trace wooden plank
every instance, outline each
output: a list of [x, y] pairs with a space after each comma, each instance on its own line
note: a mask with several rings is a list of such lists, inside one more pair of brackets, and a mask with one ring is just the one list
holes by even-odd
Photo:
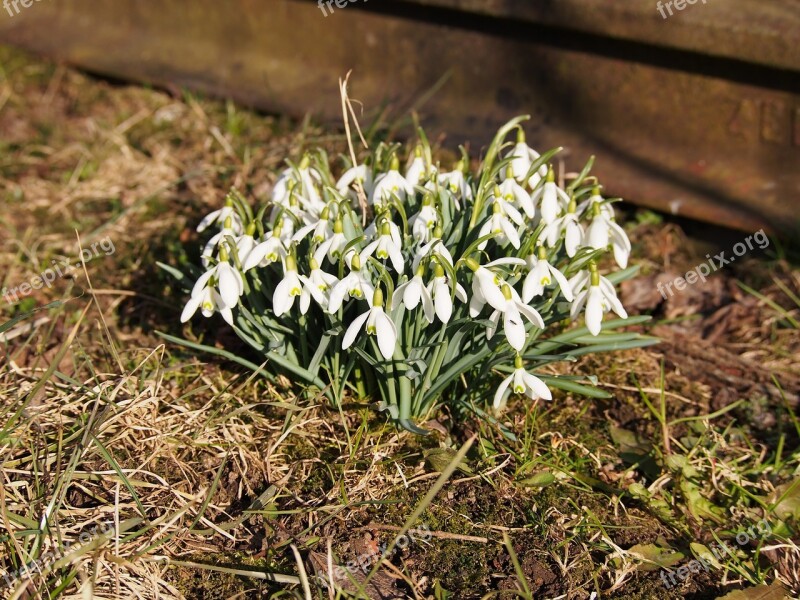
[[352, 68], [354, 72], [352, 94], [371, 108], [388, 101], [399, 114], [440, 82], [445, 81], [421, 109], [425, 123], [435, 131], [449, 132], [448, 146], [469, 140], [477, 151], [499, 124], [518, 113], [532, 114], [528, 138], [539, 148], [566, 145], [569, 167], [580, 167], [590, 154], [597, 154], [596, 170], [611, 192], [650, 207], [754, 231], [765, 225], [790, 235], [800, 231], [798, 216], [800, 188], [800, 95], [788, 85], [773, 87], [663, 65], [644, 56], [590, 52], [582, 47], [446, 24], [364, 10], [354, 3], [325, 17], [313, 2], [232, 0], [223, 5], [215, 0], [146, 0], [123, 4], [110, 0], [95, 0], [90, 11], [78, 0], [36, 4], [11, 19], [0, 20], [0, 39], [101, 73], [164, 85], [177, 85], [229, 97], [266, 110], [297, 115], [309, 112], [328, 122], [340, 122], [337, 79]]
[[625, 0], [614, 2], [606, 0], [559, 0], [555, 3], [526, 0], [404, 0], [412, 4], [448, 9], [470, 15], [481, 15], [551, 26], [605, 37], [657, 46], [787, 70], [800, 71], [800, 3], [794, 0], [689, 0], [691, 4], [682, 1], [680, 10], [663, 0], [659, 5], [658, 0]]

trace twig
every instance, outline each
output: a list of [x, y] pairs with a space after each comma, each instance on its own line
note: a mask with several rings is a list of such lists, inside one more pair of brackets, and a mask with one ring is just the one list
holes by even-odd
[[[347, 92], [347, 85], [352, 70], [348, 72], [344, 79], [339, 80], [340, 93], [342, 104], [343, 118], [348, 146], [353, 168], [358, 166], [357, 160], [351, 138], [350, 121], [348, 114], [348, 110], [353, 119], [356, 129], [365, 148], [369, 148], [363, 136]], [[357, 177], [355, 183], [356, 192], [362, 215], [362, 226], [366, 226], [368, 209], [367, 197], [361, 181]]]

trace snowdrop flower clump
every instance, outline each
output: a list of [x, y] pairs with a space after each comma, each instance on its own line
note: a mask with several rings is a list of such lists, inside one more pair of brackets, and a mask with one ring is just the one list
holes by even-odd
[[591, 163], [565, 183], [557, 179], [552, 161], [559, 148], [541, 154], [527, 145], [520, 116], [503, 126], [479, 162], [465, 152], [452, 170], [436, 162], [423, 131], [406, 160], [399, 145], [379, 144], [355, 165], [345, 158], [332, 164], [322, 150], [307, 153], [296, 163], [288, 161], [268, 200], [254, 209], [237, 191], [230, 192], [223, 207], [202, 219], [198, 231], [208, 231], [200, 269], [181, 319], [185, 323], [199, 311], [207, 318], [218, 312], [237, 334], [263, 356], [267, 366], [257, 369], [268, 377], [285, 375], [338, 406], [348, 394], [375, 399], [397, 424], [419, 433], [418, 421], [446, 402], [454, 413], [470, 411], [492, 419], [480, 406], [490, 402], [496, 412], [504, 408], [511, 395], [550, 401], [554, 388], [595, 397], [606, 395], [589, 381], [555, 375], [542, 367], [584, 354], [647, 345], [654, 340], [635, 333], [609, 333], [625, 325], [643, 322], [641, 318], [628, 318], [614, 287], [636, 269], [600, 274], [613, 263], [625, 270], [632, 247], [623, 228], [616, 223], [612, 204], [590, 172]]

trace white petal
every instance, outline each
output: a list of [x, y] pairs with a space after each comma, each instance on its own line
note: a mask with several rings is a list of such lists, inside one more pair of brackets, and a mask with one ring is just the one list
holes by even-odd
[[453, 306], [449, 288], [444, 282], [434, 282], [434, 291], [433, 296], [436, 314], [443, 323], [448, 323], [452, 315]]
[[379, 240], [375, 240], [365, 247], [360, 254], [360, 257], [362, 265], [367, 265], [367, 260], [375, 251], [378, 247], [379, 243]]
[[191, 296], [194, 297], [203, 294], [207, 283], [215, 273], [215, 269], [210, 269], [212, 270], [207, 271], [198, 279], [193, 288], [191, 292]]
[[524, 372], [523, 379], [527, 388], [529, 397], [533, 399], [540, 398], [547, 400], [552, 400], [552, 393], [543, 381], [534, 375]]
[[276, 316], [280, 316], [290, 309], [294, 301], [294, 297], [291, 293], [295, 283], [292, 278], [287, 276], [280, 281], [275, 290], [273, 296], [273, 310]]
[[332, 288], [328, 303], [328, 311], [334, 313], [339, 310], [349, 287], [351, 281], [350, 276], [346, 276]]
[[297, 242], [303, 239], [310, 233], [316, 229], [317, 223], [312, 222], [311, 224], [305, 226], [300, 229], [292, 236], [291, 241], [293, 242]]
[[577, 294], [585, 288], [590, 279], [590, 275], [589, 271], [581, 271], [569, 279], [568, 282], [569, 287], [572, 289], [573, 293]]
[[412, 279], [397, 287], [394, 292], [390, 308], [394, 310], [404, 303], [407, 308], [410, 308], [405, 298], [405, 292], [410, 286], [414, 280]]
[[402, 274], [404, 271], [404, 263], [402, 253], [395, 244], [391, 244], [388, 248], [389, 255], [394, 268], [397, 273]]
[[608, 227], [606, 222], [600, 217], [596, 217], [592, 222], [586, 234], [587, 240], [587, 245], [595, 249], [604, 249], [608, 246], [609, 242]]
[[219, 308], [219, 313], [228, 324], [233, 327], [234, 326], [233, 317], [232, 311], [230, 307], [225, 306]]
[[477, 317], [480, 313], [485, 305], [485, 302], [480, 295], [474, 293], [470, 301], [469, 309], [469, 313], [472, 318]]
[[433, 323], [434, 320], [435, 310], [434, 304], [429, 292], [426, 288], [422, 287], [421, 292], [422, 303], [425, 316], [429, 323]]
[[391, 359], [394, 353], [397, 337], [397, 333], [396, 328], [392, 320], [381, 310], [376, 314], [376, 334], [379, 348], [383, 357], [387, 360]]
[[516, 351], [521, 351], [524, 346], [526, 337], [525, 328], [519, 311], [511, 304], [504, 313], [504, 332], [509, 343]]
[[494, 399], [493, 406], [495, 410], [501, 409], [505, 404], [507, 393], [506, 393], [511, 382], [513, 377], [513, 374], [503, 380], [499, 386], [495, 394]]
[[304, 287], [301, 293], [299, 305], [301, 314], [305, 315], [310, 307], [311, 295], [308, 288]]
[[543, 287], [535, 271], [530, 271], [526, 277], [523, 284], [522, 299], [525, 303], [530, 303], [533, 298], [541, 294], [543, 290]]
[[626, 311], [621, 303], [615, 293], [611, 294], [607, 293], [605, 289], [601, 285], [601, 289], [603, 292], [603, 296], [608, 304], [611, 308], [619, 317], [626, 320], [628, 316]]
[[574, 298], [573, 293], [565, 276], [557, 269], [548, 263], [549, 271], [558, 284], [564, 296], [567, 301], [572, 302]]
[[504, 203], [503, 208], [509, 218], [515, 223], [520, 226], [524, 224], [524, 220], [518, 210], [512, 205], [508, 203]]
[[255, 246], [250, 253], [242, 266], [245, 271], [247, 271], [257, 266], [265, 257], [269, 251], [270, 245], [268, 242], [262, 242]]
[[201, 232], [205, 230], [221, 216], [225, 208], [223, 208], [212, 212], [202, 219], [202, 220], [198, 225], [196, 229], [197, 232]]
[[627, 267], [629, 255], [629, 251], [623, 247], [618, 244], [616, 240], [612, 243], [613, 254], [616, 262], [621, 269], [625, 269]]
[[503, 231], [515, 249], [519, 249], [520, 245], [520, 239], [518, 234], [516, 230], [511, 223], [506, 220], [501, 220], [501, 226]]
[[629, 239], [627, 235], [624, 230], [615, 222], [607, 219], [608, 227], [612, 237], [617, 239], [621, 246], [629, 252], [631, 251], [631, 244]]
[[241, 287], [241, 282], [235, 275], [233, 267], [226, 263], [222, 263], [218, 265], [219, 287], [219, 292], [226, 307], [233, 307], [238, 303]]
[[578, 316], [583, 309], [588, 295], [588, 292], [584, 290], [577, 294], [572, 303], [570, 310], [570, 317], [572, 320], [576, 320]]
[[503, 257], [487, 263], [483, 266], [486, 268], [497, 266], [505, 265], [524, 266], [527, 264], [525, 260], [520, 258], [514, 257]]
[[586, 305], [586, 313], [585, 318], [587, 327], [592, 335], [596, 336], [600, 333], [604, 311], [603, 308], [603, 296], [602, 292], [598, 286], [591, 286], [589, 290]]
[[505, 298], [498, 284], [494, 283], [494, 274], [484, 268], [480, 268], [475, 273], [478, 282], [479, 288], [484, 300], [497, 310], [504, 310], [506, 306]]
[[487, 340], [491, 340], [496, 333], [498, 327], [501, 314], [501, 311], [496, 310], [492, 312], [489, 318], [490, 323], [486, 329], [486, 336]]
[[[492, 233], [493, 225], [492, 220], [489, 220], [483, 225], [479, 231], [478, 235], [479, 239]], [[484, 240], [478, 245], [478, 249], [483, 250], [486, 246], [489, 240]]]
[[191, 296], [184, 309], [181, 315], [180, 319], [182, 323], [189, 321], [194, 315], [199, 307], [203, 299], [203, 295], [200, 294]]
[[360, 330], [370, 314], [369, 310], [355, 318], [346, 331], [343, 338], [342, 349], [344, 350], [350, 347], [355, 340]]
[[567, 254], [570, 258], [574, 256], [581, 243], [583, 237], [583, 233], [579, 225], [573, 221], [569, 221], [566, 228], [565, 245]]
[[517, 305], [517, 308], [520, 312], [523, 315], [536, 326], [541, 329], [545, 328], [543, 320], [541, 316], [538, 311], [531, 307], [521, 303]]

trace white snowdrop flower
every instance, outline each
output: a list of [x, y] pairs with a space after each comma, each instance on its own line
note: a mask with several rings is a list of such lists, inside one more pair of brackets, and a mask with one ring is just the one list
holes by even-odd
[[273, 204], [279, 206], [288, 205], [290, 194], [297, 183], [294, 170], [290, 168], [286, 168], [281, 173], [273, 188], [271, 195], [271, 200]]
[[[451, 295], [451, 287], [449, 278], [445, 276], [445, 271], [442, 265], [437, 262], [434, 273], [434, 277], [428, 285], [428, 292], [433, 301], [436, 316], [444, 323], [449, 323], [453, 310], [453, 298]], [[460, 284], [456, 282], [455, 287], [455, 297], [465, 304], [468, 300], [465, 289]]]
[[228, 323], [232, 325], [233, 321], [231, 309], [237, 305], [240, 297], [244, 292], [244, 284], [241, 274], [228, 262], [229, 258], [227, 251], [224, 246], [220, 248], [220, 262], [201, 276], [194, 285], [188, 302], [181, 315], [181, 322], [187, 322], [200, 307], [204, 316], [209, 317], [215, 312], [219, 312]]
[[[597, 336], [601, 331], [603, 315], [610, 309], [623, 319], [627, 319], [627, 313], [617, 297], [613, 285], [596, 271], [596, 267], [592, 263], [588, 278], [583, 283], [579, 283], [580, 289], [573, 302], [570, 313], [572, 320], [576, 319], [583, 309], [586, 308], [585, 317], [587, 328], [592, 335]], [[587, 290], [585, 282], [590, 283]]]
[[544, 329], [544, 323], [538, 311], [523, 303], [517, 292], [507, 284], [503, 283], [502, 292], [504, 299], [504, 308], [495, 310], [489, 317], [491, 323], [486, 332], [487, 339], [491, 339], [497, 331], [501, 315], [503, 319], [504, 334], [510, 345], [517, 351], [521, 351], [525, 344], [526, 334], [523, 316], [540, 329]]
[[[592, 272], [596, 270], [596, 265], [590, 261], [588, 269], [580, 272], [575, 275], [568, 280], [568, 284], [575, 295], [586, 289], [592, 278]], [[608, 278], [598, 274], [600, 286], [608, 293], [616, 296], [616, 291], [614, 286]]]
[[350, 267], [350, 273], [334, 285], [330, 293], [328, 304], [328, 312], [333, 313], [337, 312], [344, 302], [351, 298], [366, 299], [371, 297], [375, 289], [371, 282], [368, 274], [362, 265], [358, 254], [355, 254], [352, 259]]
[[531, 254], [526, 261], [530, 270], [524, 281], [523, 287], [522, 298], [525, 303], [530, 303], [532, 299], [543, 294], [545, 287], [551, 284], [555, 280], [567, 301], [572, 302], [574, 298], [572, 290], [565, 276], [557, 269], [548, 262], [547, 256], [544, 247], [539, 246], [538, 250], [539, 256]]
[[322, 177], [318, 170], [310, 166], [310, 156], [304, 155], [298, 167], [300, 185], [298, 190], [301, 206], [315, 214], [319, 214], [325, 206], [318, 188], [319, 184], [322, 180]]
[[361, 328], [365, 326], [367, 334], [376, 336], [379, 349], [384, 359], [389, 360], [393, 358], [397, 340], [397, 332], [394, 322], [384, 311], [383, 304], [384, 304], [383, 295], [380, 289], [375, 289], [372, 300], [371, 308], [366, 312], [358, 316], [350, 325], [343, 336], [342, 350], [349, 348], [354, 342]]
[[254, 247], [248, 254], [246, 258], [242, 261], [242, 267], [245, 272], [257, 266], [261, 267], [265, 267], [273, 263], [284, 260], [287, 255], [287, 249], [281, 238], [282, 222], [279, 222], [273, 230], [265, 234], [265, 239]]
[[273, 312], [278, 317], [288, 312], [292, 307], [296, 297], [302, 296], [307, 280], [307, 278], [298, 274], [296, 260], [292, 255], [288, 255], [285, 261], [284, 276], [277, 285], [273, 294]]
[[378, 235], [378, 225], [388, 224], [390, 230], [390, 234], [395, 245], [402, 248], [403, 235], [398, 225], [391, 220], [390, 211], [384, 211], [377, 215], [370, 225], [364, 230], [364, 235], [369, 239], [374, 240]]
[[303, 209], [300, 205], [299, 196], [295, 193], [291, 193], [288, 205], [281, 206], [275, 206], [270, 216], [270, 220], [273, 224], [273, 229], [280, 223], [281, 227], [280, 236], [287, 248], [291, 243], [298, 225], [316, 223], [321, 218], [319, 213], [311, 213]]
[[374, 254], [380, 260], [390, 260], [396, 272], [401, 275], [404, 271], [404, 261], [402, 253], [402, 246], [398, 243], [394, 237], [388, 220], [384, 220], [381, 226], [380, 234], [377, 239], [366, 246], [360, 255], [361, 262], [366, 263], [367, 259]]
[[437, 176], [438, 183], [447, 188], [454, 200], [457, 209], [461, 209], [460, 200], [469, 201], [473, 200], [473, 195], [472, 190], [466, 179], [465, 172], [465, 165], [462, 158], [457, 164], [453, 171], [441, 173]]
[[348, 241], [344, 233], [344, 228], [341, 219], [337, 218], [334, 223], [332, 235], [318, 246], [313, 256], [316, 261], [321, 265], [326, 255], [330, 262], [335, 264], [341, 258]]
[[201, 254], [201, 262], [204, 268], [208, 267], [214, 257], [215, 250], [229, 237], [235, 239], [242, 233], [241, 228], [234, 229], [232, 217], [228, 216], [225, 220], [222, 229], [208, 240]]
[[555, 176], [551, 167], [547, 172], [545, 184], [532, 193], [532, 201], [539, 206], [539, 212], [542, 222], [549, 224], [556, 220], [560, 212], [567, 209], [570, 199], [566, 193], [555, 184]]
[[336, 183], [337, 190], [343, 195], [354, 194], [355, 186], [357, 182], [361, 184], [368, 197], [372, 191], [373, 183], [373, 177], [372, 170], [365, 163], [346, 170]]
[[524, 260], [511, 257], [506, 257], [490, 262], [485, 265], [480, 265], [472, 258], [467, 258], [464, 264], [473, 271], [473, 277], [472, 286], [473, 296], [470, 302], [470, 315], [475, 318], [480, 312], [486, 303], [496, 310], [504, 311], [506, 307], [506, 299], [501, 288], [505, 281], [490, 269], [503, 265], [513, 265], [520, 266], [526, 264]]
[[415, 252], [412, 263], [412, 271], [416, 271], [422, 260], [429, 256], [435, 258], [443, 260], [448, 264], [452, 266], [453, 262], [452, 256], [441, 239], [443, 234], [442, 229], [438, 226], [434, 228], [431, 241], [419, 246]]
[[257, 243], [254, 236], [255, 234], [256, 227], [255, 223], [250, 223], [247, 227], [245, 233], [235, 239], [236, 245], [236, 252], [240, 263], [244, 270], [244, 264], [252, 251], [256, 247]]
[[203, 232], [211, 226], [215, 224], [222, 224], [229, 223], [229, 228], [236, 232], [237, 235], [242, 233], [244, 228], [241, 219], [234, 209], [231, 202], [227, 201], [225, 205], [220, 209], [213, 211], [201, 220], [196, 229], [197, 232]]
[[601, 194], [601, 190], [599, 186], [595, 186], [592, 190], [590, 197], [579, 204], [576, 211], [582, 218], [588, 214], [593, 214], [594, 206], [595, 204], [599, 206], [600, 212], [608, 218], [613, 220], [615, 217], [615, 212], [611, 203], [605, 201]]
[[303, 285], [300, 301], [301, 314], [306, 314], [309, 308], [311, 297], [324, 309], [328, 309], [329, 295], [330, 291], [339, 281], [337, 277], [321, 270], [317, 261], [312, 258], [309, 260], [310, 272], [306, 278], [302, 279]]
[[394, 293], [391, 306], [392, 310], [398, 307], [402, 303], [406, 309], [411, 310], [415, 309], [421, 302], [425, 316], [429, 323], [433, 323], [435, 311], [433, 300], [430, 292], [423, 280], [425, 269], [421, 265], [417, 270], [416, 274], [407, 282], [397, 287]]
[[513, 176], [513, 170], [509, 167], [506, 178], [499, 186], [496, 186], [494, 191], [489, 198], [489, 202], [501, 202], [504, 209], [508, 205], [516, 208], [522, 210], [529, 219], [533, 219], [535, 215], [535, 206], [530, 194], [520, 185], [516, 181]]
[[211, 286], [205, 286], [196, 293], [191, 296], [184, 309], [181, 315], [181, 322], [188, 322], [194, 315], [199, 307], [202, 315], [208, 318], [218, 312], [229, 325], [234, 326], [232, 308], [227, 306], [216, 289]]
[[584, 239], [584, 244], [594, 249], [606, 249], [611, 244], [615, 261], [622, 269], [626, 268], [631, 250], [631, 244], [625, 231], [615, 222], [607, 217], [607, 213], [603, 212], [600, 204], [594, 203], [592, 207], [593, 214], [591, 223], [587, 229]]
[[321, 198], [319, 187], [322, 177], [317, 169], [310, 166], [310, 156], [305, 155], [296, 169], [290, 167], [284, 170], [273, 188], [271, 197], [274, 207], [271, 218], [273, 221], [276, 210], [280, 207], [285, 207], [289, 205], [293, 197], [295, 196], [299, 206], [317, 216], [325, 206]]
[[[517, 143], [509, 155], [512, 160], [510, 164], [514, 177], [519, 183], [524, 183], [529, 171], [532, 167], [534, 162], [540, 158], [540, 154], [526, 144], [524, 131], [518, 128], [517, 139]], [[547, 172], [547, 167], [542, 165], [526, 180], [531, 189], [535, 189]]]
[[534, 400], [539, 399], [552, 400], [552, 395], [549, 389], [542, 380], [526, 371], [523, 366], [523, 360], [518, 354], [515, 360], [515, 370], [501, 382], [495, 394], [494, 399], [493, 406], [495, 410], [499, 410], [504, 407], [511, 392], [521, 395], [525, 395]]
[[377, 177], [370, 199], [370, 203], [374, 205], [379, 206], [390, 202], [394, 194], [401, 202], [405, 201], [407, 196], [413, 196], [415, 192], [413, 187], [399, 172], [399, 162], [397, 158], [393, 156], [391, 165], [388, 172]]
[[291, 242], [299, 242], [306, 238], [309, 234], [313, 232], [311, 239], [311, 244], [320, 244], [333, 236], [333, 228], [330, 219], [330, 211], [328, 207], [325, 207], [322, 212], [318, 221], [310, 223], [299, 229], [291, 238]]
[[[479, 238], [491, 234], [495, 235], [494, 239], [499, 246], [504, 246], [510, 243], [517, 250], [520, 246], [520, 238], [516, 227], [523, 227], [524, 223], [521, 215], [513, 205], [499, 201], [495, 201], [492, 205], [493, 209], [492, 215], [489, 219], [481, 228], [479, 232]], [[485, 240], [477, 247], [482, 250], [486, 247], [488, 240]], [[499, 197], [499, 187], [495, 186], [495, 197]]]
[[432, 233], [438, 221], [438, 214], [431, 196], [426, 194], [419, 212], [412, 216], [409, 220], [409, 224], [411, 227], [413, 236], [418, 242], [425, 243], [429, 242], [432, 238]]
[[549, 247], [554, 247], [563, 234], [565, 247], [568, 257], [574, 257], [578, 249], [582, 245], [584, 238], [584, 231], [579, 221], [575, 206], [574, 198], [571, 199], [566, 213], [549, 224], [545, 226], [541, 234], [541, 239], [544, 239]]
[[427, 178], [429, 174], [435, 173], [435, 168], [432, 166], [428, 168], [422, 155], [422, 149], [418, 146], [415, 150], [414, 156], [407, 169], [405, 175], [405, 180], [412, 186], [420, 185]]

